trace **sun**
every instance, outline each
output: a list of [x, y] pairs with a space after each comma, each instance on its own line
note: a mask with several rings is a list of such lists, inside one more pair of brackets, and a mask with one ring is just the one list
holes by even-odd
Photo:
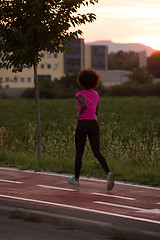
[[141, 36], [137, 38], [137, 40], [138, 42], [150, 47], [154, 49], [155, 50], [160, 51], [160, 35], [151, 35], [147, 36]]

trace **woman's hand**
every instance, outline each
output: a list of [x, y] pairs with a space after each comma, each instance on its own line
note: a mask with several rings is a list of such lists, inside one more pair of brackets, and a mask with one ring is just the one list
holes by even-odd
[[81, 116], [79, 113], [75, 115], [74, 118], [74, 119], [78, 120]]

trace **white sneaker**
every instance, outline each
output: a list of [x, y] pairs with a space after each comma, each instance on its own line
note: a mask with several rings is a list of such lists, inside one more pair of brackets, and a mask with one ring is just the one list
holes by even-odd
[[68, 183], [69, 183], [75, 186], [80, 186], [79, 181], [78, 179], [78, 181], [74, 179], [76, 178], [74, 177], [70, 177], [67, 179]]
[[109, 172], [107, 176], [107, 191], [109, 191], [113, 189], [114, 185], [114, 174], [110, 172]]

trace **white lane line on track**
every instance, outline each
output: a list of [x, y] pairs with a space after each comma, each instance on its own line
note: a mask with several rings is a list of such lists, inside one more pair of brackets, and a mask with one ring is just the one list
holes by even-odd
[[95, 201], [92, 203], [106, 205], [120, 208], [124, 208], [138, 211], [143, 213], [147, 213], [160, 214], [160, 210], [158, 209], [146, 209], [129, 206], [116, 204], [114, 204], [105, 202]]
[[111, 206], [116, 207], [130, 209], [140, 211], [138, 210], [142, 211], [140, 210], [146, 210], [144, 209], [135, 207], [124, 205], [114, 204], [106, 202], [96, 201], [95, 201], [92, 203], [98, 204]]
[[[22, 172], [38, 174], [46, 175], [51, 176], [64, 177], [66, 178], [72, 175], [67, 174], [63, 174], [48, 172], [36, 172], [32, 170], [20, 170], [16, 168], [0, 167], [1, 171], [2, 170], [17, 171]], [[147, 189], [157, 190], [160, 191], [160, 187], [155, 187], [143, 185], [141, 185], [130, 183], [123, 182], [117, 181], [115, 181], [115, 185], [116, 184], [127, 186], [136, 187]], [[81, 179], [89, 181], [102, 182], [106, 183], [106, 180], [93, 178], [82, 177], [79, 179]]]
[[108, 197], [117, 198], [121, 199], [134, 201], [135, 199], [136, 198], [132, 198], [120, 196], [107, 194], [99, 193], [94, 192], [93, 194], [92, 192], [93, 195], [104, 196]]
[[78, 191], [74, 189], [63, 188], [50, 186], [42, 185], [37, 185], [37, 186], [45, 188], [53, 189], [57, 190], [70, 191]]
[[18, 184], [22, 184], [23, 182], [14, 181], [2, 179], [0, 179], [0, 182], [13, 183]]
[[17, 200], [32, 202], [44, 204], [55, 206], [63, 207], [73, 209], [86, 211], [96, 213], [112, 216], [120, 217], [123, 218], [136, 220], [141, 221], [152, 223], [160, 224], [160, 221], [152, 220], [151, 219], [139, 218], [132, 216], [123, 215], [109, 212], [101, 211], [93, 209], [84, 208], [76, 206], [61, 204], [60, 203], [48, 202], [39, 200], [23, 198], [14, 196], [2, 195], [0, 195], [0, 197], [5, 198]]

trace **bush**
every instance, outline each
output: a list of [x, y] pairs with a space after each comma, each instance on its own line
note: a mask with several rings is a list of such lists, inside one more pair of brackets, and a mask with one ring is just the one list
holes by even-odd
[[[147, 71], [145, 76], [143, 76], [146, 69], [142, 68], [137, 68], [130, 77], [132, 81], [129, 81], [120, 85], [116, 85], [109, 87], [105, 87], [100, 83], [96, 90], [99, 94], [101, 96], [116, 96], [114, 97], [124, 96], [128, 97], [137, 96], [143, 97], [150, 96], [160, 96], [160, 83], [152, 83], [152, 77]], [[74, 98], [77, 91], [83, 90], [82, 89], [78, 84], [76, 78], [77, 80], [78, 73], [72, 73], [74, 74], [65, 73], [67, 74], [59, 79], [55, 79], [54, 81], [50, 81], [49, 79], [44, 79], [40, 82], [39, 87], [39, 92], [40, 98], [52, 99], [55, 98]], [[34, 98], [35, 94], [33, 89], [27, 89], [20, 95], [24, 98]]]
[[21, 97], [24, 98], [34, 98], [35, 95], [34, 90], [33, 88], [28, 88], [22, 92]]
[[128, 82], [120, 85], [116, 85], [109, 87], [105, 89], [105, 96], [112, 96], [116, 97], [123, 96], [128, 97], [137, 96], [141, 97], [154, 96], [160, 96], [160, 83], [149, 83], [137, 85], [137, 84], [132, 82]]
[[[40, 98], [45, 98], [49, 99], [56, 98], [74, 98], [77, 91], [79, 91], [83, 89], [78, 85], [77, 80], [78, 73], [72, 73], [74, 74], [65, 73], [67, 74], [59, 79], [61, 80], [56, 79], [53, 81], [48, 80], [50, 79], [45, 79], [40, 82], [39, 87], [39, 94]], [[27, 89], [24, 91], [23, 92], [21, 96], [24, 98], [34, 98], [34, 90], [33, 88], [31, 89]], [[99, 92], [100, 95], [104, 95], [105, 91], [105, 89], [102, 85], [101, 82], [96, 90]]]

